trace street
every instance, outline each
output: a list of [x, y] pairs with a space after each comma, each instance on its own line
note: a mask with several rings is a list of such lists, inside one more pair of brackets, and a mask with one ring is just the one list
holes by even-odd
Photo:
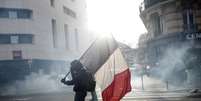
[[[138, 92], [133, 91], [121, 100], [122, 101], [200, 101], [201, 99], [201, 98], [195, 97], [187, 97], [185, 93], [181, 91], [173, 92], [161, 92], [143, 91], [136, 91]], [[57, 93], [43, 94], [39, 94], [24, 96], [10, 96], [0, 97], [0, 101], [73, 101], [73, 93], [69, 93], [71, 92], [67, 93]], [[86, 101], [88, 101], [90, 98], [90, 94], [88, 97], [87, 95]], [[99, 100], [101, 101], [100, 97]], [[132, 95], [134, 96], [129, 96]]]
[[[201, 101], [201, 0], [0, 0], [0, 101], [74, 101], [74, 97], [76, 99], [88, 101], [98, 98], [98, 101], [116, 101], [116, 99], [122, 99], [119, 101]], [[87, 96], [85, 96], [88, 90]]]
[[[194, 94], [190, 93], [188, 89], [175, 88], [171, 87], [168, 91], [165, 87], [165, 84], [163, 83], [159, 80], [155, 80], [155, 79], [144, 76], [144, 90], [142, 90], [141, 85], [141, 80], [138, 78], [133, 78], [132, 83], [133, 88], [131, 92], [126, 95], [121, 101], [200, 101], [201, 99], [200, 97], [201, 93], [196, 93]], [[73, 101], [74, 92], [68, 91], [64, 92], [62, 92], [42, 94], [36, 94], [16, 96], [2, 96], [0, 97], [0, 101]], [[86, 101], [89, 101], [90, 97], [91, 97], [89, 92], [87, 98], [86, 96]], [[101, 91], [97, 91], [98, 97], [99, 95], [99, 100], [101, 101], [100, 92]]]

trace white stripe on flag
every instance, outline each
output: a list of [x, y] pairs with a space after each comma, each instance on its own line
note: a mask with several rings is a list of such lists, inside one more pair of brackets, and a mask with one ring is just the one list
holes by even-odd
[[96, 73], [95, 75], [97, 83], [98, 83], [102, 90], [103, 90], [109, 86], [112, 82], [114, 78], [114, 74], [115, 75], [124, 71], [127, 69], [128, 69], [128, 67], [119, 48], [118, 47], [105, 63]]

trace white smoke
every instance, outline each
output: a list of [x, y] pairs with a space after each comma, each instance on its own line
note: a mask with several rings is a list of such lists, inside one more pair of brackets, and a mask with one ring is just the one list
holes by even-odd
[[22, 95], [35, 94], [58, 92], [68, 91], [72, 91], [72, 87], [64, 85], [60, 81], [65, 75], [65, 74], [67, 71], [60, 72], [53, 70], [49, 73], [48, 74], [44, 73], [44, 70], [39, 70], [39, 72], [35, 73], [33, 71], [30, 75], [26, 76], [24, 80], [18, 80], [13, 84], [7, 86], [2, 89], [4, 90], [3, 93], [0, 95]]
[[[187, 75], [186, 71], [185, 73], [186, 66], [185, 68], [185, 64], [183, 60], [185, 55], [190, 47], [187, 44], [186, 46], [176, 47], [171, 47], [166, 50], [165, 55], [164, 53], [162, 57], [158, 63], [156, 63], [156, 68], [153, 72], [152, 70], [152, 74], [157, 75], [157, 77], [164, 81], [164, 82], [168, 81], [170, 83], [178, 85], [182, 86], [180, 85], [184, 83], [185, 83], [185, 79]], [[182, 74], [179, 74], [180, 73]]]

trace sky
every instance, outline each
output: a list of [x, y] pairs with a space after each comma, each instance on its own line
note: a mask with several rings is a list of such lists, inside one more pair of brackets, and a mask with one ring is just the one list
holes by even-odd
[[142, 0], [87, 0], [87, 4], [88, 22], [88, 29], [92, 31], [101, 34], [105, 34], [112, 33], [116, 40], [125, 43], [130, 46], [134, 48], [136, 48], [137, 47], [138, 39], [140, 35], [146, 32], [146, 30], [139, 16], [139, 6], [142, 2]]

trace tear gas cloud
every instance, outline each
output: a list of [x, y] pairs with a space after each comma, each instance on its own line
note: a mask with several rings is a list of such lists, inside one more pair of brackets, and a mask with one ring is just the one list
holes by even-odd
[[6, 87], [1, 88], [1, 92], [2, 91], [0, 94], [3, 95], [22, 95], [46, 93], [59, 92], [63, 92], [72, 91], [72, 87], [67, 86], [61, 83], [60, 81], [65, 75], [69, 70], [70, 67], [68, 65], [68, 68], [58, 68], [50, 69], [50, 71], [49, 73], [45, 73], [44, 69], [43, 71], [42, 69], [37, 72], [32, 72], [30, 75], [26, 76], [24, 80], [17, 80], [13, 83], [5, 86]]
[[187, 45], [179, 47], [171, 47], [167, 49], [161, 58], [156, 64], [156, 66], [155, 68], [151, 70], [151, 74], [156, 77], [159, 78], [165, 82], [167, 81], [171, 84], [175, 85], [175, 86], [179, 85], [181, 87], [182, 85], [185, 86], [187, 79], [186, 67], [184, 61], [184, 57], [187, 53], [187, 52], [190, 47]]

